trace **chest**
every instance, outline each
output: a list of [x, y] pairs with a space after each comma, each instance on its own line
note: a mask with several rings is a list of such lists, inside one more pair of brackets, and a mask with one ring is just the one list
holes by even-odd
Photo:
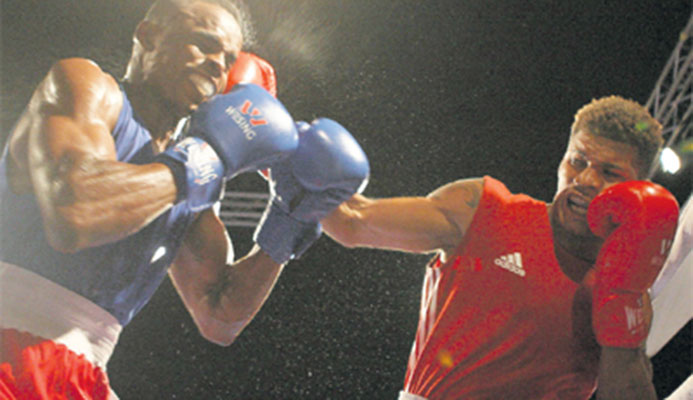
[[456, 310], [464, 310], [486, 320], [478, 322], [495, 326], [522, 327], [537, 332], [549, 331], [559, 333], [558, 337], [574, 337], [579, 332], [591, 332], [590, 312], [591, 308], [590, 296], [582, 286], [568, 278], [563, 272], [555, 256], [550, 225], [541, 219], [521, 220], [490, 221], [484, 225], [482, 231], [475, 232], [445, 264], [433, 263], [428, 269], [428, 286], [437, 290], [430, 290], [431, 301], [439, 305], [447, 303]]

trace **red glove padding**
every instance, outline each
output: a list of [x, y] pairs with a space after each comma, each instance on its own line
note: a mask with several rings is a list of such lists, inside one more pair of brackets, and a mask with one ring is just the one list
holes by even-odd
[[227, 85], [224, 93], [230, 91], [233, 86], [239, 83], [254, 83], [262, 87], [275, 97], [277, 96], [277, 84], [275, 71], [270, 63], [254, 54], [245, 52], [240, 52], [234, 65], [228, 75]]
[[633, 348], [639, 347], [647, 338], [650, 322], [649, 299], [645, 294], [660, 272], [672, 242], [678, 220], [678, 204], [674, 196], [664, 188], [654, 183], [642, 181], [629, 181], [612, 186], [595, 197], [588, 208], [587, 218], [590, 228], [596, 235], [605, 239], [595, 264], [592, 313], [593, 329], [598, 342], [603, 346]]

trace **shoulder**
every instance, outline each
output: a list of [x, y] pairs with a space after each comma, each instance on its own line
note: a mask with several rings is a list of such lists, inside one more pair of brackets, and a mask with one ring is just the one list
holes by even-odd
[[475, 209], [479, 204], [484, 188], [484, 178], [469, 178], [455, 181], [442, 186], [437, 189], [428, 195], [429, 198], [449, 205], [455, 208], [462, 204], [468, 207]]
[[442, 186], [431, 193], [427, 197], [444, 216], [449, 221], [456, 227], [457, 237], [453, 244], [456, 245], [466, 233], [476, 213], [482, 197], [484, 184], [484, 178], [469, 178], [455, 181]]
[[501, 181], [489, 176], [484, 176], [483, 181], [482, 197], [481, 201], [482, 205], [489, 206], [496, 204], [504, 204], [509, 206], [516, 205], [524, 206], [525, 205], [534, 205], [544, 210], [547, 206], [546, 202], [539, 200], [521, 192], [512, 191]]
[[113, 76], [105, 72], [93, 61], [83, 58], [68, 58], [57, 61], [51, 68], [45, 80], [40, 86], [37, 94], [42, 106], [49, 106], [46, 111], [88, 118], [101, 117], [112, 126], [115, 124], [123, 101], [120, 87]]
[[103, 71], [96, 63], [91, 60], [83, 58], [68, 58], [60, 60], [53, 64], [48, 75], [48, 80], [57, 85], [56, 90], [70, 90], [91, 89], [96, 91], [92, 95], [101, 95], [111, 91], [119, 91], [119, 87], [114, 77]]

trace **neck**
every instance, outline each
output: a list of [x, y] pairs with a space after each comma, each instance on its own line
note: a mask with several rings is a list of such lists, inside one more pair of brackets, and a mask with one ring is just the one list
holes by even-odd
[[179, 120], [187, 114], [176, 111], [175, 106], [169, 101], [164, 98], [155, 90], [145, 84], [136, 84], [126, 79], [122, 83], [135, 113], [137, 117], [149, 131], [152, 137], [154, 146], [158, 148], [165, 147], [174, 131]]
[[564, 229], [556, 220], [549, 205], [549, 214], [553, 233], [554, 249], [556, 257], [563, 272], [572, 280], [576, 282], [581, 282], [587, 272], [592, 268], [597, 256], [602, 243], [601, 239], [593, 235], [585, 236], [575, 234]]

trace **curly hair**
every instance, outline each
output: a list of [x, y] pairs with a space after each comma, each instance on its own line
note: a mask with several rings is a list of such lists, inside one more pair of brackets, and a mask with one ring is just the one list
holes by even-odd
[[593, 100], [578, 110], [575, 115], [571, 130], [571, 135], [583, 129], [591, 134], [611, 140], [629, 144], [636, 148], [638, 157], [638, 168], [642, 176], [646, 175], [650, 166], [654, 161], [663, 143], [661, 124], [653, 117], [645, 107], [634, 101], [620, 96], [613, 95]]
[[255, 41], [255, 33], [252, 21], [246, 4], [241, 0], [156, 0], [149, 9], [143, 20], [164, 23], [175, 17], [180, 9], [186, 6], [199, 1], [219, 5], [229, 12], [236, 20], [240, 25], [244, 40], [243, 44], [243, 48], [251, 48]]

